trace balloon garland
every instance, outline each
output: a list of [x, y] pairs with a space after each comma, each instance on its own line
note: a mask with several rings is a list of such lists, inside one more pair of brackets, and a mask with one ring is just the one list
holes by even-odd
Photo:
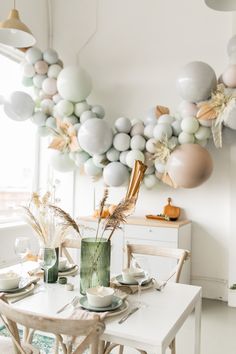
[[71, 171], [78, 167], [83, 168], [86, 175], [98, 178], [103, 176], [104, 182], [109, 186], [119, 186], [127, 182], [131, 170], [136, 160], [144, 162], [148, 167], [145, 174], [144, 183], [147, 188], [153, 188], [159, 179], [173, 187], [195, 188], [208, 179], [211, 174], [213, 167], [211, 156], [205, 148], [208, 141], [212, 136], [216, 147], [222, 147], [222, 130], [224, 126], [236, 131], [236, 96], [234, 92], [236, 85], [236, 35], [230, 39], [227, 47], [230, 63], [217, 82], [215, 71], [206, 63], [197, 61], [189, 63], [181, 70], [177, 79], [177, 90], [182, 100], [175, 115], [171, 114], [168, 108], [159, 105], [150, 109], [144, 121], [138, 120], [132, 121], [124, 117], [116, 119], [113, 130], [104, 119], [105, 111], [101, 105], [92, 105], [88, 103], [87, 98], [93, 88], [89, 75], [82, 68], [74, 66], [63, 68], [63, 64], [55, 50], [49, 49], [44, 52], [34, 46], [25, 53], [25, 60], [22, 65], [23, 71], [23, 85], [28, 86], [33, 86], [35, 94], [34, 100], [28, 93], [16, 91], [12, 93], [8, 101], [3, 101], [5, 113], [12, 119], [18, 121], [29, 119], [36, 125], [40, 136], [52, 136], [49, 147], [54, 151], [51, 158], [51, 164], [57, 170], [63, 172]]

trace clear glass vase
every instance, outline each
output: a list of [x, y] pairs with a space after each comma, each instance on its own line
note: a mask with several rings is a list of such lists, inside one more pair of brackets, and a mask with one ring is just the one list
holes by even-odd
[[80, 272], [80, 290], [81, 294], [85, 295], [87, 289], [91, 287], [102, 286], [109, 286], [110, 282], [110, 256], [111, 252], [110, 241], [103, 239], [87, 238], [83, 238], [81, 244]]

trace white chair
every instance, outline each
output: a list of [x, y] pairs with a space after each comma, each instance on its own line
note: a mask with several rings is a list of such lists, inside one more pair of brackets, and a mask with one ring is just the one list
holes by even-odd
[[77, 239], [66, 238], [62, 243], [60, 247], [60, 255], [66, 257], [70, 263], [75, 263], [71, 255], [68, 250], [69, 249], [80, 249], [81, 247], [81, 240]]
[[[99, 337], [103, 332], [105, 328], [104, 322], [96, 315], [91, 319], [86, 320], [68, 319], [40, 315], [35, 313], [14, 308], [11, 304], [8, 304], [3, 294], [0, 294], [0, 316], [4, 322], [9, 332], [9, 334], [12, 340], [12, 345], [13, 351], [6, 349], [5, 340], [0, 339], [0, 354], [8, 354], [12, 353], [17, 354], [39, 354], [40, 351], [27, 342], [25, 346], [20, 340], [17, 324], [30, 328], [33, 332], [37, 330], [48, 333], [54, 334], [58, 340], [62, 348], [63, 354], [82, 354], [88, 348], [90, 348], [90, 354], [98, 354], [100, 345]], [[75, 341], [66, 339], [74, 339], [79, 336], [81, 339], [78, 344]], [[31, 338], [31, 333], [29, 333], [28, 340], [29, 342]]]
[[[126, 267], [130, 266], [132, 258], [135, 254], [140, 255], [154, 256], [171, 258], [175, 259], [177, 263], [175, 267], [171, 273], [175, 282], [178, 283], [180, 279], [181, 272], [183, 268], [184, 263], [190, 256], [190, 252], [186, 250], [181, 249], [169, 248], [163, 248], [151, 245], [135, 244], [126, 244]], [[113, 343], [112, 344], [108, 343], [104, 352], [104, 354], [109, 354], [115, 347], [119, 346], [119, 354], [123, 354], [124, 347], [117, 344]], [[176, 354], [175, 338], [169, 346], [171, 350], [171, 354]], [[148, 354], [141, 350], [137, 349], [141, 354]]]

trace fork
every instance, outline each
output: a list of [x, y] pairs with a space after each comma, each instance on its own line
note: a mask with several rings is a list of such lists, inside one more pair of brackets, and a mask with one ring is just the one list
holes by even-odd
[[77, 305], [79, 301], [80, 297], [79, 296], [75, 296], [69, 303], [67, 303], [62, 307], [58, 310], [57, 311], [56, 313], [58, 314], [65, 310], [68, 306], [73, 306], [73, 307]]

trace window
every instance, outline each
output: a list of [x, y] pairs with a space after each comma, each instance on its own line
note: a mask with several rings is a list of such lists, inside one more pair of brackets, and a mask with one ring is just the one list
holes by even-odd
[[[30, 120], [20, 122], [10, 119], [4, 112], [3, 105], [0, 105], [0, 192], [0, 223], [11, 220], [16, 219], [18, 214], [15, 209], [19, 205], [28, 200], [32, 191], [32, 185], [34, 177], [34, 173], [36, 152], [36, 148], [35, 127]], [[19, 62], [13, 60], [0, 53], [0, 95], [6, 99], [13, 91], [27, 91], [25, 87], [21, 84], [22, 79], [22, 75]]]

